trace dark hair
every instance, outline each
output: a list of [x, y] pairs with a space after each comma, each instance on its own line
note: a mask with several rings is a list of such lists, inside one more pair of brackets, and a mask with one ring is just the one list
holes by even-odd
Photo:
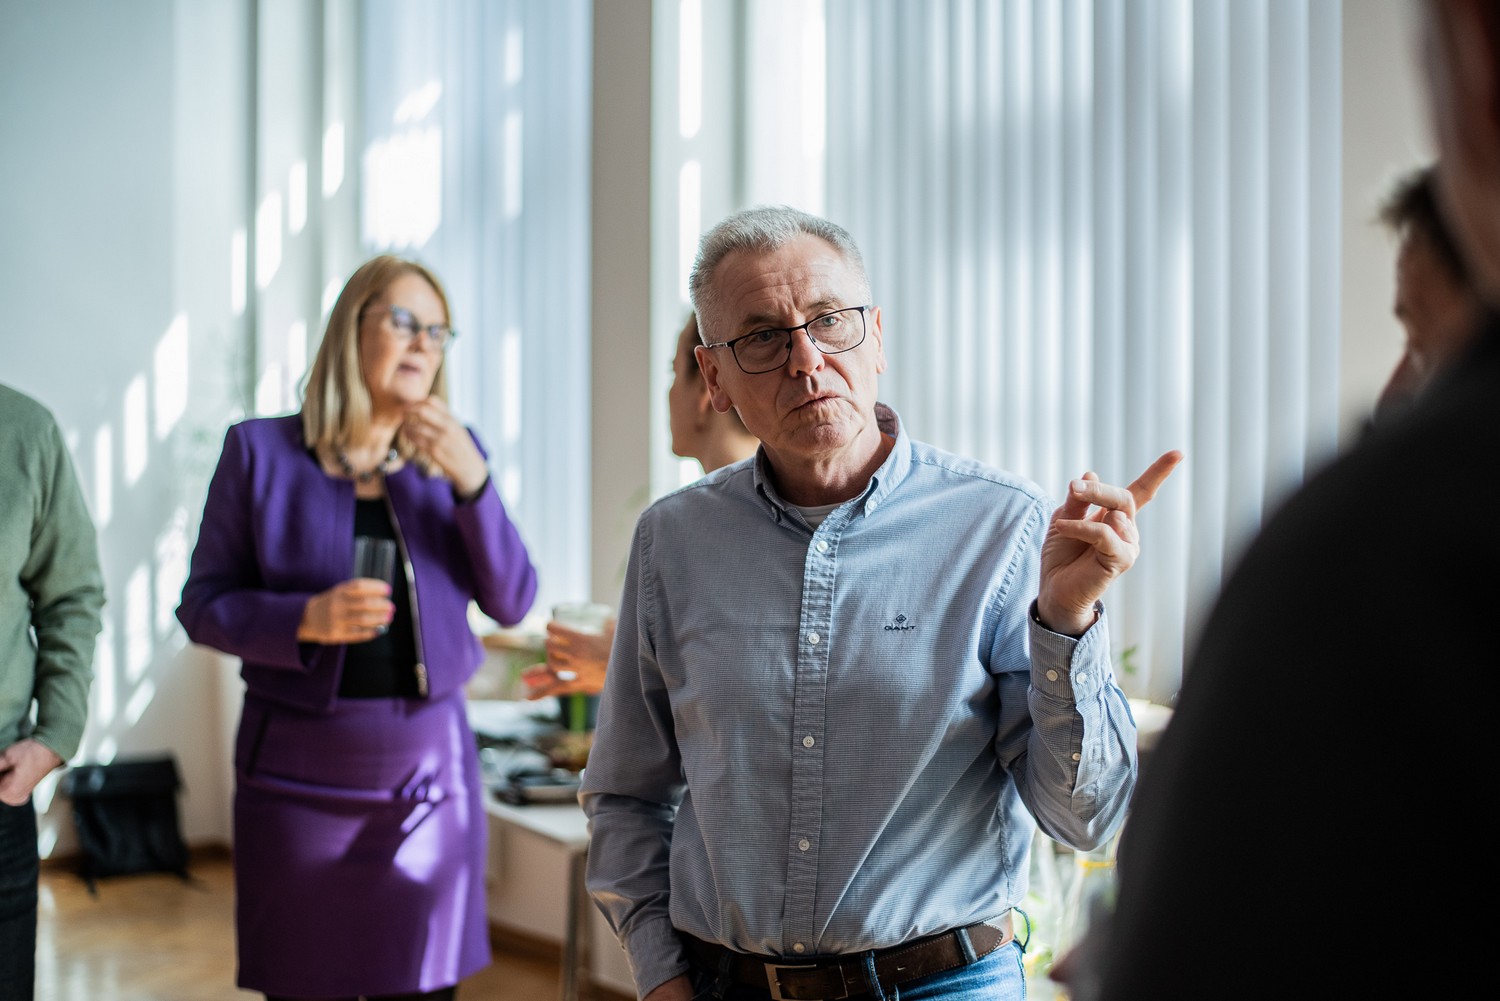
[[1409, 172], [1399, 179], [1381, 206], [1379, 218], [1393, 233], [1403, 237], [1414, 234], [1426, 239], [1436, 251], [1439, 258], [1450, 275], [1465, 286], [1471, 285], [1469, 270], [1445, 219], [1437, 197], [1434, 165], [1429, 165]]

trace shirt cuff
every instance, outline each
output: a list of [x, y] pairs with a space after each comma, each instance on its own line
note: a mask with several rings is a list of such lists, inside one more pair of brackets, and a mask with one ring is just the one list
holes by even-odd
[[1096, 622], [1081, 636], [1076, 638], [1052, 631], [1042, 624], [1034, 601], [1030, 608], [1031, 681], [1033, 688], [1064, 700], [1077, 701], [1097, 693], [1107, 684], [1112, 683], [1112, 672], [1106, 667], [1102, 668], [1096, 663], [1100, 658], [1100, 644], [1108, 641], [1103, 602], [1095, 602]]

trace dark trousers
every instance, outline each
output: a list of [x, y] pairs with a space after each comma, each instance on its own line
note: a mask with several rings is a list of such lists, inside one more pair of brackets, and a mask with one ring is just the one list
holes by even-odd
[[37, 821], [33, 802], [29, 798], [24, 805], [14, 807], [0, 802], [0, 999], [7, 1001], [29, 1001], [34, 995], [39, 868]]

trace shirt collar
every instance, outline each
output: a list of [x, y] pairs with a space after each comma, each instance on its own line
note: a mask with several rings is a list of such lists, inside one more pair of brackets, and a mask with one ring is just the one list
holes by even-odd
[[[895, 443], [883, 464], [876, 471], [862, 494], [856, 498], [866, 513], [878, 506], [911, 471], [911, 443], [899, 415], [893, 408], [877, 401], [875, 408], [876, 423], [882, 433], [895, 438]], [[774, 487], [763, 448], [758, 448], [752, 464], [754, 488], [767, 503], [769, 516], [778, 523], [788, 517], [793, 506], [781, 498]]]

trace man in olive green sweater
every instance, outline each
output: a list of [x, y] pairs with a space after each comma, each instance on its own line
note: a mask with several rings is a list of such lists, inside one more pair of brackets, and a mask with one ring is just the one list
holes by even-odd
[[67, 447], [50, 411], [33, 399], [0, 384], [0, 998], [33, 998], [39, 865], [33, 790], [43, 777], [66, 762], [78, 750], [85, 723], [93, 654], [104, 597], [95, 531], [79, 487]]

